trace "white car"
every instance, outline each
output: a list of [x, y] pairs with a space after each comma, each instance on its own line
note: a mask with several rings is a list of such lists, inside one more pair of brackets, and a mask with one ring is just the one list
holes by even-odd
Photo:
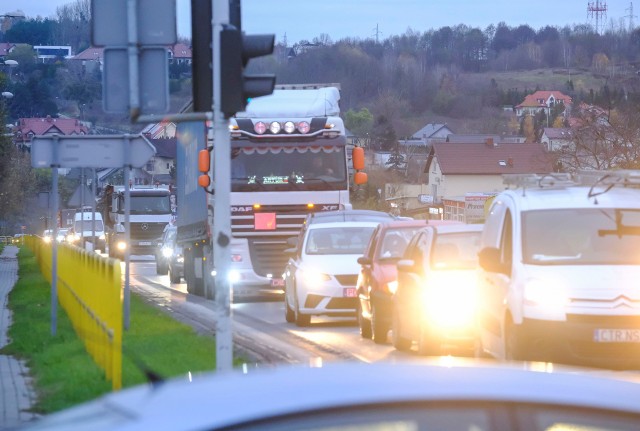
[[451, 431], [458, 430], [491, 431], [595, 430], [634, 431], [640, 429], [640, 382], [625, 379], [623, 374], [601, 373], [575, 369], [559, 370], [546, 363], [494, 364], [470, 362], [449, 356], [428, 361], [396, 363], [331, 363], [319, 368], [288, 366], [239, 370], [225, 373], [210, 373], [175, 379], [154, 385], [148, 384], [110, 394], [85, 404], [48, 416], [27, 425], [26, 430], [72, 431], [211, 430], [432, 430]]
[[355, 315], [356, 305], [356, 285], [360, 267], [357, 260], [363, 253], [378, 222], [371, 221], [367, 222], [342, 222], [310, 224], [296, 247], [294, 256], [290, 258], [284, 271], [285, 287], [285, 319], [291, 323], [295, 322], [297, 326], [309, 326], [312, 315], [348, 316]]

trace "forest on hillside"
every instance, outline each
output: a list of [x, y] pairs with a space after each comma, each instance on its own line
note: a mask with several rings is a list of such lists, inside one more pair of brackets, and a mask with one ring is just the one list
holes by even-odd
[[[637, 72], [640, 59], [640, 28], [632, 29], [611, 25], [604, 34], [597, 34], [591, 26], [585, 24], [561, 27], [547, 26], [536, 30], [525, 24], [513, 27], [501, 22], [483, 29], [462, 24], [421, 31], [413, 30], [378, 41], [371, 39], [344, 39], [333, 41], [331, 35], [323, 34], [311, 41], [301, 41], [291, 46], [276, 45], [273, 55], [250, 62], [250, 71], [276, 73], [278, 83], [336, 82], [341, 84], [343, 112], [353, 133], [379, 137], [383, 146], [410, 135], [426, 123], [439, 121], [457, 125], [457, 132], [513, 132], [502, 114], [504, 105], [516, 105], [536, 89], [563, 91], [578, 103], [584, 101], [608, 109], [637, 110], [640, 91], [640, 80]], [[25, 117], [65, 114], [93, 122], [126, 123], [126, 119], [108, 117], [101, 113], [101, 77], [99, 72], [88, 73], [62, 60], [49, 64], [34, 62], [32, 45], [71, 45], [75, 54], [89, 47], [90, 0], [77, 0], [58, 9], [56, 18], [22, 20], [0, 33], [0, 41], [21, 44], [8, 58], [17, 59], [19, 66], [4, 86], [17, 95], [7, 105], [10, 120]], [[171, 94], [181, 102], [190, 96], [191, 87], [189, 67], [170, 65]], [[555, 79], [536, 79], [542, 73]]]

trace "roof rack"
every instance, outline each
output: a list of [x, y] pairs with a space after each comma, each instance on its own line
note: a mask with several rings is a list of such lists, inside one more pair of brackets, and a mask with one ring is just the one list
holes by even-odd
[[508, 186], [527, 188], [553, 188], [573, 186], [577, 184], [568, 173], [550, 173], [548, 174], [503, 174], [503, 183]]
[[577, 172], [576, 177], [580, 184], [594, 187], [597, 186], [603, 186], [603, 187], [619, 185], [624, 187], [631, 186], [640, 186], [640, 170], [615, 170], [611, 171], [599, 170], [582, 170]]

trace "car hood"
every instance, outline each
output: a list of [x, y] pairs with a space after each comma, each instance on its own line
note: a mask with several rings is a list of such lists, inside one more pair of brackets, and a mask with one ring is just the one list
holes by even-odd
[[299, 263], [299, 267], [303, 269], [307, 268], [312, 268], [328, 274], [359, 274], [360, 270], [360, 266], [357, 261], [361, 254], [348, 255], [308, 255]]
[[525, 269], [527, 279], [537, 279], [547, 283], [554, 283], [566, 290], [568, 297], [578, 300], [583, 299], [590, 301], [608, 301], [627, 300], [629, 306], [640, 309], [640, 291], [637, 286], [640, 279], [640, 265], [551, 265], [547, 266], [539, 265], [527, 265]]

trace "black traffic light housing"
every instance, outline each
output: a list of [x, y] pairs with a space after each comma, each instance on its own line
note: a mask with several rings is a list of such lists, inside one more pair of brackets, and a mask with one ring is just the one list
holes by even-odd
[[193, 112], [209, 112], [213, 110], [212, 104], [213, 92], [212, 59], [212, 4], [211, 0], [191, 0], [192, 36], [192, 86], [193, 108]]
[[245, 35], [233, 25], [224, 27], [220, 34], [221, 66], [221, 110], [227, 118], [245, 109], [249, 98], [267, 95], [272, 93], [275, 85], [275, 74], [250, 75], [245, 74], [244, 70], [250, 59], [271, 54], [274, 48], [275, 35], [271, 34], [265, 35]]

